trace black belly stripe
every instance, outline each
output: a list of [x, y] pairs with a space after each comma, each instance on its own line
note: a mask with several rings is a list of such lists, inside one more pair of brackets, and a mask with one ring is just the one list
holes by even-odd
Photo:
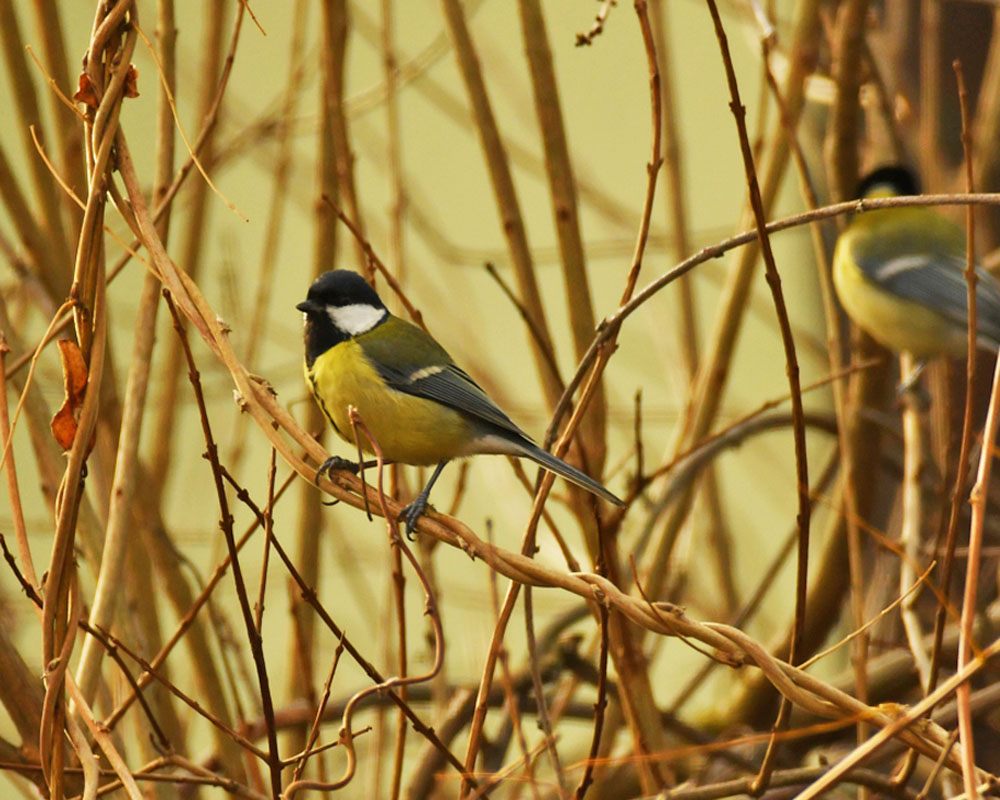
[[309, 380], [312, 388], [313, 394], [322, 411], [335, 430], [342, 438], [346, 438], [337, 425], [327, 407], [320, 392], [315, 377], [311, 371], [309, 374]]

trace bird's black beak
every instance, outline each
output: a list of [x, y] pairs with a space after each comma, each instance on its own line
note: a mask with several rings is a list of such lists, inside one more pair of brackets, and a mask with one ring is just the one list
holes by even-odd
[[313, 301], [308, 299], [301, 302], [296, 305], [296, 309], [306, 313], [315, 312], [321, 310], [319, 306]]

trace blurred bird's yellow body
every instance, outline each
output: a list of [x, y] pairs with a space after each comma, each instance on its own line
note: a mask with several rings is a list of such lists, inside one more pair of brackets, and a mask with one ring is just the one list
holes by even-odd
[[967, 346], [967, 334], [951, 319], [928, 307], [887, 290], [866, 275], [859, 265], [860, 254], [875, 253], [887, 245], [898, 244], [897, 251], [912, 248], [919, 249], [926, 239], [951, 242], [961, 249], [961, 234], [957, 227], [936, 213], [926, 208], [889, 208], [863, 212], [856, 217], [838, 240], [833, 263], [833, 277], [837, 293], [848, 315], [881, 344], [896, 352], [909, 352], [919, 359], [940, 355], [963, 356]]
[[[833, 278], [838, 297], [849, 317], [877, 341], [896, 352], [907, 352], [921, 360], [943, 355], [958, 357], [965, 356], [968, 342], [968, 290], [964, 269], [966, 262], [964, 231], [932, 208], [911, 206], [874, 209], [857, 213], [838, 239], [833, 259]], [[981, 268], [976, 268], [976, 340], [979, 347], [995, 350], [1000, 346], [1000, 284]], [[914, 176], [904, 168], [894, 166], [877, 169], [863, 180], [857, 196], [868, 199], [918, 194]]]

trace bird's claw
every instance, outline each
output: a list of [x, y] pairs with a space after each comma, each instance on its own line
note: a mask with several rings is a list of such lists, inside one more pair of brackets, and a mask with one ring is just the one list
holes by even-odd
[[346, 470], [355, 475], [359, 470], [359, 464], [344, 458], [337, 456], [331, 456], [324, 461], [317, 469], [314, 482], [318, 483], [321, 477], [325, 475], [329, 477], [332, 470]]
[[397, 517], [397, 520], [405, 523], [405, 532], [406, 536], [409, 541], [415, 541], [414, 533], [418, 520], [426, 511], [428, 507], [428, 498], [425, 494], [420, 494], [408, 505], [401, 510]]

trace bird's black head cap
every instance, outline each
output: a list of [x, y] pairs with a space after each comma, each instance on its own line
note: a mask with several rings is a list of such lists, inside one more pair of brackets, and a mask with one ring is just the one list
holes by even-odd
[[916, 195], [921, 193], [919, 182], [914, 172], [907, 167], [899, 164], [892, 164], [878, 167], [866, 175], [859, 184], [854, 195], [859, 199], [869, 196], [877, 186], [889, 186], [895, 195]]
[[358, 273], [344, 269], [326, 271], [316, 279], [310, 287], [306, 302], [324, 307], [329, 306], [341, 307], [352, 305], [368, 305], [378, 308], [386, 308], [375, 291]]
[[[349, 270], [332, 270], [322, 274], [310, 286], [306, 300], [297, 304], [296, 308], [304, 313], [304, 328], [307, 365], [311, 366], [318, 357], [331, 348], [360, 332], [368, 330], [388, 318], [387, 309], [376, 293], [359, 274]], [[337, 319], [339, 309], [343, 309], [344, 319]], [[360, 330], [351, 325], [363, 326]]]

